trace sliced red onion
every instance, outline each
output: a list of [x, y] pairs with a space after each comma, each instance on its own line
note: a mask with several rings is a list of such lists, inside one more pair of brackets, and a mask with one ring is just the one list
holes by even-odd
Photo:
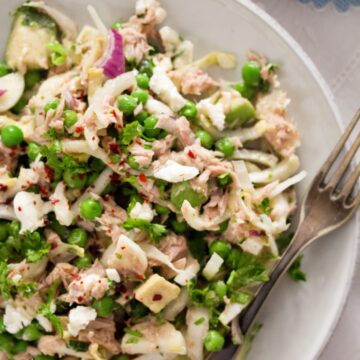
[[103, 68], [105, 75], [111, 78], [115, 78], [125, 72], [125, 60], [123, 48], [123, 41], [122, 37], [120, 33], [113, 29], [109, 32], [107, 46], [105, 52], [103, 56], [99, 61], [97, 66]]
[[4, 94], [8, 91], [4, 89], [0, 89], [0, 97], [4, 95]]

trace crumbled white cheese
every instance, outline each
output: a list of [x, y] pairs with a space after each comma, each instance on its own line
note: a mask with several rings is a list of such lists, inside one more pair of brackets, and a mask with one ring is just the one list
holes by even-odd
[[82, 306], [78, 306], [75, 308], [70, 310], [69, 315], [68, 331], [69, 331], [72, 336], [77, 336], [81, 330], [85, 329], [90, 322], [96, 319], [97, 315], [96, 310], [90, 307]]
[[4, 324], [6, 331], [12, 334], [18, 333], [21, 329], [30, 324], [34, 317], [32, 312], [27, 311], [26, 307], [21, 306], [17, 306], [11, 303], [7, 303], [5, 307], [5, 313], [3, 318]]
[[150, 84], [150, 89], [165, 103], [175, 112], [177, 112], [183, 108], [186, 105], [187, 101], [178, 91], [175, 85], [168, 76], [164, 70], [160, 67], [156, 67], [153, 72], [153, 76], [151, 77]]
[[209, 118], [212, 123], [217, 129], [221, 131], [224, 130], [225, 126], [225, 115], [223, 107], [220, 103], [214, 104], [212, 103], [210, 99], [202, 99], [197, 105], [197, 109], [199, 113], [204, 115]]
[[244, 251], [256, 256], [258, 256], [262, 250], [264, 245], [261, 238], [256, 238], [252, 237], [254, 238], [249, 238], [240, 244], [240, 246], [242, 249]]
[[199, 170], [195, 167], [182, 165], [172, 160], [167, 160], [167, 162], [156, 171], [154, 173], [154, 177], [160, 179], [164, 180], [171, 183], [175, 183], [192, 179], [199, 174]]
[[59, 182], [56, 187], [54, 192], [50, 198], [51, 202], [53, 205], [56, 218], [61, 225], [67, 226], [71, 225], [72, 222], [75, 216], [70, 209], [69, 202], [65, 195], [65, 182]]
[[36, 317], [36, 319], [44, 330], [47, 332], [51, 332], [53, 331], [53, 327], [51, 323], [44, 315], [40, 314], [39, 313]]
[[168, 51], [172, 52], [176, 50], [177, 46], [181, 43], [181, 39], [178, 33], [173, 29], [168, 26], [164, 26], [159, 30], [159, 34], [161, 38], [162, 42], [163, 45], [166, 51]]
[[113, 268], [109, 268], [105, 270], [106, 272], [107, 277], [112, 281], [119, 283], [121, 280], [120, 276], [117, 270]]
[[139, 202], [137, 202], [129, 214], [131, 218], [138, 218], [150, 221], [151, 222], [155, 216], [155, 212], [154, 211], [149, 203], [145, 202], [142, 204]]
[[44, 215], [52, 210], [52, 206], [50, 202], [45, 202], [42, 200], [40, 195], [28, 192], [20, 191], [15, 196], [13, 202], [14, 210], [15, 214], [21, 223], [21, 228], [20, 233], [23, 233], [28, 230], [31, 232], [44, 225]]

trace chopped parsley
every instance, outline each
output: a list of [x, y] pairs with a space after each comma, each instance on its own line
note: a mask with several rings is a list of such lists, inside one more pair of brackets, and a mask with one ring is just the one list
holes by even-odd
[[302, 255], [298, 257], [290, 267], [288, 271], [289, 274], [292, 280], [296, 282], [302, 281], [306, 281], [307, 280], [305, 272], [301, 270], [301, 262], [303, 258], [303, 255]]
[[150, 239], [156, 243], [160, 242], [160, 239], [166, 235], [168, 231], [167, 230], [165, 226], [160, 224], [154, 224], [150, 222], [147, 220], [136, 218], [128, 218], [124, 223], [123, 225], [124, 229], [129, 230], [135, 229], [136, 228], [146, 232]]

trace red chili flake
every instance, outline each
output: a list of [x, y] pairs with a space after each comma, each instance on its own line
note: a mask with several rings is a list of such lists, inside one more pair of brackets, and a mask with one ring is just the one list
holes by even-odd
[[140, 173], [139, 176], [139, 181], [145, 183], [147, 182], [147, 178], [145, 174], [144, 173]]
[[38, 203], [35, 201], [33, 201], [33, 204], [36, 205]]
[[51, 199], [51, 204], [55, 205], [59, 203], [61, 201], [58, 199]]
[[80, 281], [80, 283], [82, 286], [84, 282], [82, 281]]
[[196, 155], [190, 150], [189, 149], [188, 153], [187, 153], [190, 158], [195, 159], [196, 157]]
[[116, 289], [116, 291], [122, 293], [126, 293], [127, 291], [127, 287], [123, 284], [117, 284]]
[[19, 205], [18, 210], [18, 211], [22, 211], [22, 209]]
[[94, 135], [92, 138], [92, 141], [95, 141], [96, 137]]
[[119, 180], [120, 177], [119, 176], [117, 173], [114, 173], [110, 175], [110, 179], [113, 181], [115, 181]]
[[46, 165], [45, 163], [44, 168], [46, 175], [50, 180], [50, 181], [53, 180], [54, 176], [54, 171], [47, 163]]
[[160, 294], [154, 294], [153, 299], [151, 300], [156, 301], [160, 301], [161, 300], [163, 296]]
[[80, 295], [77, 299], [79, 303], [83, 302], [83, 297], [81, 296]]
[[0, 191], [1, 191], [5, 192], [8, 188], [9, 187], [3, 184], [0, 184]]
[[78, 126], [75, 128], [75, 132], [78, 133], [82, 133], [84, 131], [84, 127], [80, 126]]
[[39, 185], [39, 187], [40, 195], [44, 197], [47, 195], [48, 195], [48, 189], [46, 185]]
[[250, 230], [249, 231], [249, 236], [259, 237], [260, 236], [264, 236], [265, 234], [265, 232], [261, 230], [257, 230], [254, 229]]
[[123, 246], [122, 245], [121, 250], [125, 250], [126, 248], [127, 247]]
[[109, 146], [109, 150], [113, 153], [119, 153], [119, 145], [115, 143], [110, 143]]
[[58, 244], [54, 242], [55, 243], [51, 243], [51, 249], [53, 250], [57, 248], [58, 246]]

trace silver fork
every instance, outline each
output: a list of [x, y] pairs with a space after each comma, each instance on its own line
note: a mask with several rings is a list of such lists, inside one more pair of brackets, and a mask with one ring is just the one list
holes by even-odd
[[[240, 316], [240, 327], [243, 334], [247, 334], [266, 299], [280, 278], [288, 269], [292, 263], [305, 248], [316, 240], [342, 226], [355, 212], [360, 204], [360, 193], [353, 195], [360, 173], [360, 164], [357, 165], [349, 177], [345, 181], [345, 174], [360, 145], [360, 133], [357, 134], [354, 142], [343, 158], [340, 164], [326, 182], [326, 178], [329, 174], [331, 169], [345, 147], [346, 143], [359, 121], [360, 117], [360, 109], [359, 109], [332, 152], [315, 177], [310, 188], [305, 197], [301, 206], [299, 224], [291, 244], [273, 270], [267, 283], [263, 284], [252, 301]], [[210, 360], [219, 360], [230, 359], [237, 349], [233, 346], [229, 346], [223, 350], [210, 356]], [[238, 351], [233, 359], [237, 358]]]

